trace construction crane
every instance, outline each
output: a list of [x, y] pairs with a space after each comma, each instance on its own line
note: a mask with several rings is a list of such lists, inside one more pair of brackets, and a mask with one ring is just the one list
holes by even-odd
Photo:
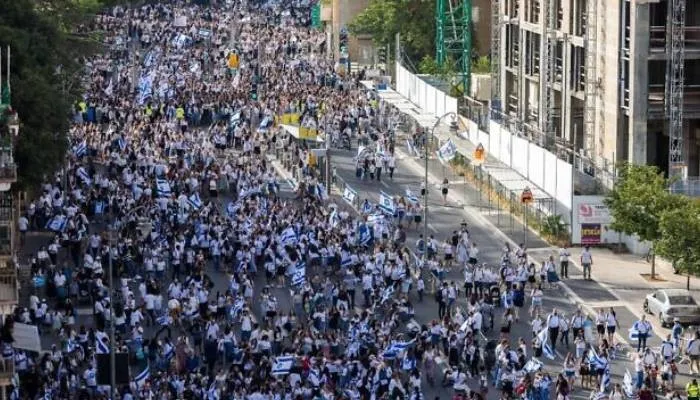
[[472, 26], [472, 5], [471, 0], [436, 0], [436, 61], [441, 68], [449, 61], [456, 62], [462, 90], [465, 95], [469, 95], [471, 79], [472, 36], [471, 32]]
[[491, 110], [495, 112], [496, 119], [500, 117], [499, 113], [501, 112], [501, 80], [500, 60], [501, 38], [501, 22], [502, 20], [500, 4], [500, 0], [492, 2], [491, 41]]
[[541, 77], [545, 80], [540, 85], [540, 120], [539, 127], [542, 133], [540, 136], [540, 146], [547, 148], [550, 140], [556, 137], [556, 133], [554, 120], [556, 111], [554, 110], [555, 104], [555, 91], [554, 87], [556, 82], [557, 72], [556, 58], [557, 54], [557, 3], [550, 0], [547, 6], [542, 9], [546, 15], [545, 20], [544, 44], [542, 48], [541, 69]]
[[[596, 146], [595, 135], [598, 89], [597, 66], [597, 21], [598, 15], [597, 8], [598, 0], [588, 0], [585, 30], [585, 98], [584, 117], [583, 146], [584, 154], [592, 160], [595, 160], [596, 154]], [[573, 143], [574, 150], [578, 150], [576, 147], [578, 143]]]
[[687, 177], [687, 166], [686, 157], [683, 146], [684, 135], [683, 126], [684, 69], [685, 57], [685, 30], [686, 0], [668, 0], [668, 25], [669, 25], [666, 49], [667, 53], [666, 86], [666, 110], [669, 123], [669, 177], [676, 177], [684, 181]]

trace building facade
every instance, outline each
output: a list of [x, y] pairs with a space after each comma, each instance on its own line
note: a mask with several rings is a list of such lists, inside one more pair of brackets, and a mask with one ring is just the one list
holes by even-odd
[[[667, 51], [671, 27], [669, 0], [498, 0], [492, 19], [498, 26], [498, 73], [494, 73], [497, 105], [506, 118], [517, 120], [526, 136], [536, 136], [544, 132], [557, 145], [584, 152], [599, 165], [627, 161], [639, 164], [654, 164], [667, 171], [669, 158], [669, 124], [666, 113]], [[695, 178], [700, 173], [700, 2], [686, 0], [685, 37], [685, 73], [682, 126], [684, 159], [687, 163], [687, 175]]]

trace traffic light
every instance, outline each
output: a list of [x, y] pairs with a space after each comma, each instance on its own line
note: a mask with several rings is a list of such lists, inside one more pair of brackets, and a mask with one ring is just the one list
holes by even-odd
[[377, 52], [378, 56], [378, 62], [381, 64], [386, 64], [387, 58], [387, 50], [386, 46], [383, 46], [379, 48]]
[[340, 30], [339, 37], [339, 48], [340, 58], [347, 58], [348, 54], [348, 34], [347, 29], [343, 28]]

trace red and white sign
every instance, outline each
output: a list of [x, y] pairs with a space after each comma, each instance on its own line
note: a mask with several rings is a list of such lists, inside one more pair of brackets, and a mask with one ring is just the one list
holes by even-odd
[[608, 207], [603, 204], [591, 204], [583, 203], [578, 205], [578, 222], [581, 224], [608, 224], [612, 222], [612, 218], [609, 211]]

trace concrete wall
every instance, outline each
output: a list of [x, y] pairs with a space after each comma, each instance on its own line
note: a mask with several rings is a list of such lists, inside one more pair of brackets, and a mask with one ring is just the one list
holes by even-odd
[[480, 56], [487, 56], [490, 54], [491, 32], [491, 2], [494, 0], [472, 0], [472, 19], [474, 27], [473, 32], [473, 41], [475, 46], [474, 51]]

